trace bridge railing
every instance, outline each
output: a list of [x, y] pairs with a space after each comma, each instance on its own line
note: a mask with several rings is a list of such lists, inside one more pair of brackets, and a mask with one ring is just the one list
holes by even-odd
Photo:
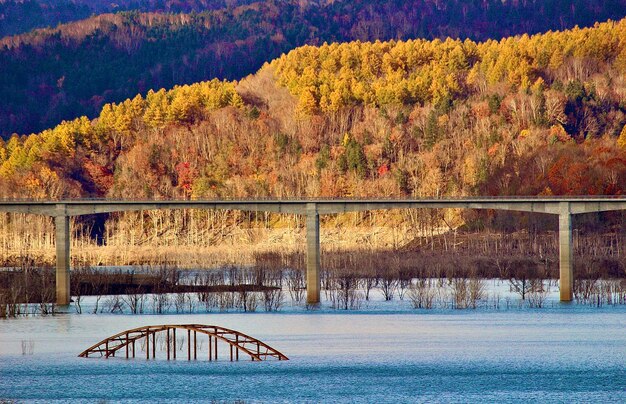
[[591, 199], [596, 200], [619, 200], [626, 199], [626, 195], [563, 195], [553, 196], [531, 195], [479, 195], [475, 196], [443, 197], [438, 196], [416, 197], [381, 196], [371, 197], [353, 196], [331, 197], [322, 197], [318, 196], [310, 197], [303, 196], [283, 197], [262, 196], [258, 197], [238, 197], [230, 196], [219, 198], [196, 198], [190, 199], [164, 198], [129, 199], [88, 197], [80, 198], [0, 198], [0, 203], [79, 203], [83, 202], [124, 203], [153, 203], [171, 202], [178, 203], [191, 202], [195, 203], [228, 202], [334, 202], [385, 201], [393, 202], [430, 201], [449, 201], [502, 200], [526, 200], [549, 201], [582, 201]]

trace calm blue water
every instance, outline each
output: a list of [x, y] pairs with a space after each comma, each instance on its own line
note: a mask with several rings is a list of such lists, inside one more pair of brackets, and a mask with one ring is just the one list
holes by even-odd
[[[544, 402], [626, 402], [626, 307], [607, 307], [596, 309], [573, 305], [540, 310], [399, 312], [316, 313], [288, 312], [279, 313], [168, 315], [68, 315], [0, 321], [0, 399], [43, 401], [166, 401], [327, 402], [526, 402], [530, 400]], [[108, 335], [140, 325], [190, 322], [220, 325], [236, 329], [259, 338], [289, 356], [291, 360], [284, 362], [198, 362], [134, 359], [87, 359], [75, 357], [82, 350]], [[33, 355], [22, 355], [22, 340], [33, 342]], [[204, 345], [198, 355], [203, 358], [207, 351]]]

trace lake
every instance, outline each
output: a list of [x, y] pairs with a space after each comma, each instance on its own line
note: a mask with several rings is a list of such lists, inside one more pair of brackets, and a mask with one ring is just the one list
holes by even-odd
[[[150, 401], [285, 402], [520, 402], [626, 402], [626, 306], [605, 306], [598, 308], [574, 304], [559, 304], [553, 294], [542, 309], [413, 310], [406, 301], [377, 301], [363, 305], [359, 311], [336, 311], [324, 306], [316, 312], [287, 306], [277, 313], [220, 313], [152, 315], [71, 314], [0, 320], [0, 399], [34, 401], [90, 401], [103, 400], [134, 402]], [[287, 355], [291, 360], [279, 362], [225, 361], [209, 362], [204, 359], [190, 362], [186, 360], [186, 344], [177, 361], [134, 359], [77, 358], [81, 351], [108, 336], [143, 324], [175, 324], [193, 323], [214, 324], [235, 329], [258, 338]], [[206, 342], [199, 351], [199, 358], [206, 358]]]

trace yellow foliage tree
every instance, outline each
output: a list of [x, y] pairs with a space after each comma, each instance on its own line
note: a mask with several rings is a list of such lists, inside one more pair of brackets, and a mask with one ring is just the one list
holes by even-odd
[[297, 113], [301, 115], [310, 115], [314, 114], [317, 110], [318, 104], [315, 95], [315, 88], [309, 88], [302, 91], [300, 96], [297, 107]]
[[625, 125], [622, 130], [617, 140], [617, 145], [621, 148], [626, 148], [626, 125]]

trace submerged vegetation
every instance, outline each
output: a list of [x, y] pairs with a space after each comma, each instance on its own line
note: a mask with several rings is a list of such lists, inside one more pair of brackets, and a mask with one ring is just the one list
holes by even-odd
[[[372, 301], [405, 301], [415, 309], [486, 309], [541, 308], [545, 306], [550, 292], [558, 291], [556, 255], [552, 251], [541, 261], [524, 254], [512, 257], [510, 249], [515, 243], [508, 242], [500, 245], [507, 250], [506, 258], [485, 255], [471, 257], [467, 253], [420, 251], [327, 251], [322, 254], [321, 291], [329, 309], [356, 310], [366, 308]], [[79, 266], [72, 271], [71, 292], [75, 311], [81, 314], [87, 300], [89, 313], [145, 314], [186, 313], [224, 311], [279, 311], [288, 306], [306, 306], [306, 282], [304, 253], [255, 253], [254, 264], [247, 266], [231, 266], [200, 270], [181, 269], [170, 265], [163, 265], [110, 269]], [[50, 268], [40, 269], [25, 261], [21, 267], [0, 272], [0, 318], [37, 314], [46, 315], [55, 313], [54, 271]], [[623, 259], [593, 258], [590, 265], [577, 265], [575, 269], [574, 300], [580, 304], [597, 306], [626, 304], [626, 275]], [[509, 293], [504, 292], [502, 284], [508, 287]]]

